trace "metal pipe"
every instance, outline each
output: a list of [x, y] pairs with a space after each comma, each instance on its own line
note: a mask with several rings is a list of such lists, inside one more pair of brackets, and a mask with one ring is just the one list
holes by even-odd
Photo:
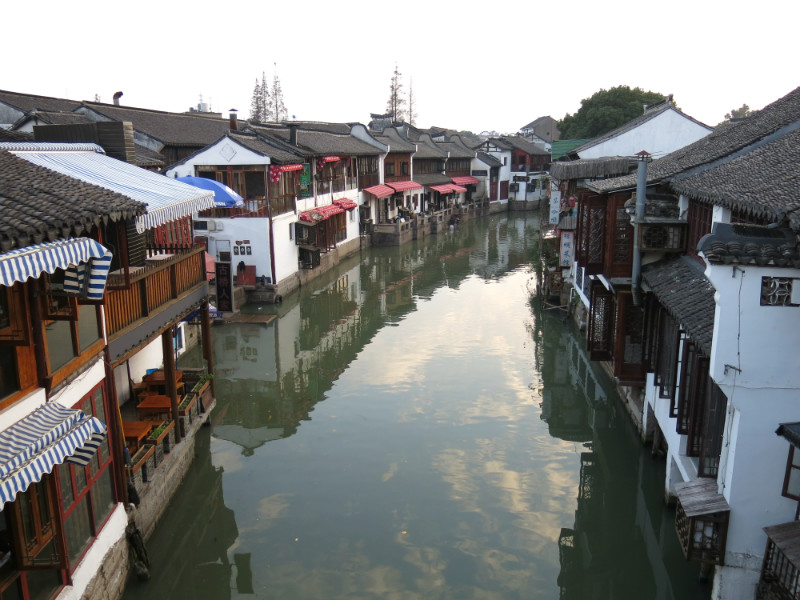
[[637, 178], [635, 212], [631, 221], [634, 230], [633, 243], [632, 290], [632, 299], [635, 306], [641, 306], [641, 291], [640, 287], [641, 273], [641, 256], [639, 240], [640, 231], [639, 226], [645, 215], [647, 175], [647, 166], [651, 159], [651, 155], [643, 150], [637, 154], [638, 163], [637, 170]]

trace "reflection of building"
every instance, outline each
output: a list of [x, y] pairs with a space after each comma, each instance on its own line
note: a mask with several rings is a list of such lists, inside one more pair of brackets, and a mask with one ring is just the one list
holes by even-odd
[[[152, 598], [154, 589], [158, 598], [208, 597], [221, 600], [230, 599], [232, 572], [236, 568], [238, 592], [244, 593], [253, 586], [246, 578], [247, 572], [238, 566], [248, 564], [234, 554], [234, 564], [230, 563], [229, 552], [239, 534], [233, 511], [224, 505], [222, 480], [223, 469], [212, 465], [209, 447], [210, 436], [207, 427], [196, 436], [197, 457], [182, 483], [181, 493], [177, 495], [167, 510], [147, 546], [151, 567], [152, 579], [145, 583], [131, 582], [126, 591], [126, 598]], [[174, 561], [177, 555], [189, 561]]]
[[707, 597], [709, 589], [696, 583], [696, 574], [688, 563], [683, 562], [672, 524], [671, 511], [664, 506], [657, 473], [649, 456], [641, 447], [607, 376], [593, 365], [575, 333], [564, 329], [562, 317], [546, 311], [538, 311], [536, 327], [537, 357], [542, 373], [542, 418], [548, 422], [551, 434], [565, 440], [583, 442], [584, 451], [579, 454], [580, 467], [575, 521], [571, 528], [563, 528], [558, 540], [561, 569], [558, 580], [562, 598], [627, 598], [642, 597], [680, 600]]

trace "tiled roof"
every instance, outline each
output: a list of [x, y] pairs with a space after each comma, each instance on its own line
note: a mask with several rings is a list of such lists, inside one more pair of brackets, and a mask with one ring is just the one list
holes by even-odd
[[475, 158], [475, 151], [468, 148], [459, 143], [447, 141], [448, 142], [435, 142], [438, 148], [449, 153], [449, 158]]
[[301, 154], [291, 151], [274, 143], [270, 143], [270, 139], [265, 137], [243, 132], [231, 132], [226, 136], [251, 150], [261, 155], [269, 157], [271, 161], [282, 164], [291, 164], [304, 162], [304, 158]]
[[532, 155], [550, 155], [550, 153], [526, 139], [520, 136], [503, 136], [503, 140], [509, 144], [514, 148]]
[[415, 152], [417, 145], [404, 138], [393, 128], [386, 128], [382, 133], [373, 135], [375, 138], [382, 143], [388, 145], [390, 148], [390, 152]]
[[703, 272], [703, 267], [692, 258], [683, 257], [675, 259], [644, 266], [641, 279], [663, 306], [674, 318], [678, 320], [706, 355], [710, 356], [712, 343], [715, 312], [714, 288]]
[[80, 112], [91, 110], [109, 119], [119, 121], [130, 121], [136, 131], [142, 133], [167, 145], [176, 146], [205, 146], [217, 140], [230, 129], [230, 120], [226, 118], [216, 118], [183, 114], [89, 102], [83, 102]]
[[136, 165], [140, 167], [163, 167], [165, 164], [165, 157], [161, 154], [146, 147], [135, 143], [135, 155]]
[[[693, 143], [652, 162], [649, 166], [647, 179], [648, 183], [661, 181], [693, 168], [711, 163], [740, 151], [774, 134], [800, 120], [800, 87], [743, 120], [717, 127], [712, 133]], [[603, 192], [636, 188], [636, 174], [593, 183], [591, 188]]]
[[[353, 136], [348, 133], [332, 133], [315, 129], [308, 129], [298, 125], [296, 141], [297, 152], [306, 156], [342, 155], [348, 156], [357, 155], [379, 155], [383, 152], [376, 147]], [[279, 125], [273, 126], [251, 125], [248, 127], [255, 132], [268, 138], [272, 138], [285, 145], [296, 146], [290, 143], [290, 130], [288, 126]]]
[[451, 178], [445, 175], [437, 173], [428, 173], [424, 174], [415, 174], [412, 180], [426, 186], [447, 184], [452, 183]]
[[86, 183], [33, 164], [4, 150], [0, 150], [0, 252], [56, 239], [87, 234], [91, 228], [107, 218], [113, 221], [135, 217], [146, 213], [146, 205], [104, 188]]
[[431, 140], [429, 136], [424, 135], [417, 141], [417, 151], [414, 156], [414, 159], [442, 159], [446, 158], [446, 151]]
[[50, 124], [72, 124], [79, 123], [83, 124], [93, 122], [87, 116], [79, 113], [71, 112], [37, 110], [26, 115], [16, 126], [19, 127], [24, 122], [30, 121], [35, 118], [43, 123]]
[[491, 155], [487, 153], [482, 151], [478, 151], [477, 158], [491, 167], [498, 167], [502, 166], [502, 161]]
[[631, 157], [605, 157], [594, 159], [582, 159], [571, 161], [557, 161], [550, 164], [550, 175], [556, 179], [562, 180], [581, 179], [615, 176], [628, 173], [636, 167], [636, 160]]
[[13, 92], [12, 91], [0, 90], [0, 101], [21, 111], [26, 112], [36, 109], [47, 111], [56, 111], [71, 112], [80, 106], [81, 102], [78, 101]]
[[800, 231], [800, 147], [800, 128], [742, 155], [712, 167], [678, 175], [671, 180], [671, 188], [691, 198], [721, 206], [772, 222], [780, 220], [782, 214], [787, 214], [792, 228]]
[[800, 268], [800, 252], [795, 234], [786, 228], [723, 223], [715, 223], [711, 233], [704, 236], [698, 244], [698, 250], [702, 252], [710, 264], [733, 264], [767, 266], [774, 267]]
[[28, 133], [8, 130], [0, 128], [0, 142], [11, 142], [30, 141], [34, 141], [34, 137], [32, 133]]

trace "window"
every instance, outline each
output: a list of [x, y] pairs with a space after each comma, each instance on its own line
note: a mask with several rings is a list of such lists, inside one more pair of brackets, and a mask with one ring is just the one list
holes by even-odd
[[[101, 445], [98, 451], [86, 467], [82, 467], [65, 463], [58, 466], [57, 472], [62, 499], [65, 535], [69, 561], [72, 570], [77, 565], [81, 556], [93, 538], [96, 537], [114, 505], [114, 488], [109, 445], [106, 439]], [[81, 401], [75, 408], [80, 408], [85, 414], [94, 416], [105, 423], [106, 415], [102, 383]]]
[[405, 161], [401, 163], [401, 174], [405, 176], [409, 176], [409, 163]]
[[688, 240], [688, 253], [697, 258], [697, 244], [704, 235], [711, 232], [712, 227], [713, 207], [710, 205], [704, 205], [692, 200], [689, 204], [687, 219], [689, 225]]
[[790, 446], [786, 469], [786, 473], [783, 485], [782, 495], [789, 498], [800, 501], [800, 452], [797, 451], [797, 447], [792, 444]]
[[385, 165], [385, 176], [394, 176], [395, 174], [395, 163], [393, 162], [386, 162]]

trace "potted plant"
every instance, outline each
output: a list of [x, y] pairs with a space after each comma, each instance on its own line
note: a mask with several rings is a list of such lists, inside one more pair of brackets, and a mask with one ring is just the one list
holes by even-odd
[[169, 420], [165, 420], [158, 424], [155, 428], [144, 441], [145, 444], [154, 446], [155, 452], [155, 462], [156, 466], [162, 462], [164, 453], [169, 453], [174, 442], [174, 429], [175, 425], [174, 421]]
[[199, 412], [205, 412], [205, 408], [209, 403], [211, 399], [211, 381], [213, 378], [213, 374], [207, 373], [202, 377], [201, 377], [195, 385], [192, 390], [199, 400]]

